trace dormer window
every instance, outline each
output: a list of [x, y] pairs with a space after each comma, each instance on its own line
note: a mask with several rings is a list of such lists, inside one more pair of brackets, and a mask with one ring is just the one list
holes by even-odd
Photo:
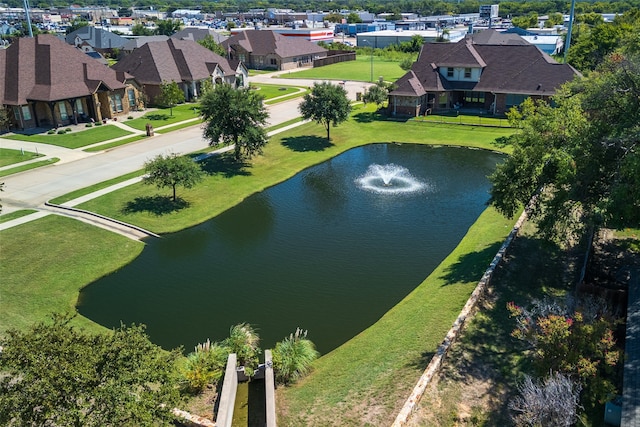
[[467, 79], [471, 78], [472, 72], [471, 68], [465, 68], [464, 73], [464, 77]]
[[453, 77], [454, 75], [454, 69], [452, 67], [448, 67], [447, 70], [447, 77]]

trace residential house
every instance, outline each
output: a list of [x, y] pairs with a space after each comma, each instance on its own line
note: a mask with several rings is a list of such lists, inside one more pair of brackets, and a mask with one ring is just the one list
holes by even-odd
[[169, 82], [176, 82], [183, 89], [186, 100], [192, 100], [200, 95], [202, 82], [209, 80], [214, 84], [225, 82], [237, 86], [248, 86], [248, 72], [244, 64], [237, 61], [228, 60], [193, 41], [170, 38], [164, 41], [149, 42], [134, 51], [112, 66], [114, 70], [131, 74], [142, 86], [145, 94], [152, 103], [161, 93], [161, 84]]
[[441, 110], [469, 109], [494, 114], [503, 114], [509, 109], [522, 103], [526, 98], [549, 99], [561, 85], [580, 75], [571, 65], [558, 63], [533, 45], [514, 39], [505, 43], [496, 42], [489, 33], [476, 38], [469, 36], [456, 43], [428, 43], [423, 46], [418, 58], [409, 71], [395, 83], [396, 89], [389, 93], [389, 110], [392, 115], [418, 116]]
[[84, 121], [99, 121], [128, 113], [131, 108], [136, 108], [140, 99], [135, 81], [130, 75], [109, 68], [53, 35], [42, 34], [32, 38], [18, 38], [6, 49], [0, 51], [0, 105], [9, 110], [13, 128], [23, 129], [38, 127], [56, 127]]
[[209, 28], [187, 27], [173, 34], [171, 37], [181, 40], [190, 40], [198, 42], [204, 39], [208, 36], [213, 37], [214, 41], [219, 44], [228, 38], [228, 37], [221, 34]]
[[121, 50], [124, 54], [128, 54], [132, 52], [136, 49], [140, 47], [149, 42], [162, 41], [166, 41], [169, 37], [165, 35], [154, 35], [150, 36], [134, 36], [128, 39], [126, 43], [123, 46]]
[[[89, 46], [94, 50], [103, 54], [110, 54], [114, 53], [114, 49], [121, 49], [127, 41], [126, 38], [103, 29], [89, 25], [80, 28], [66, 35], [65, 39], [67, 43], [77, 47]], [[85, 47], [83, 50], [87, 51]]]
[[327, 57], [328, 51], [312, 42], [294, 37], [288, 37], [269, 30], [245, 30], [237, 33], [221, 44], [229, 52], [232, 59], [237, 59], [246, 64], [249, 69], [266, 69], [285, 70], [303, 67], [312, 67], [314, 60]]

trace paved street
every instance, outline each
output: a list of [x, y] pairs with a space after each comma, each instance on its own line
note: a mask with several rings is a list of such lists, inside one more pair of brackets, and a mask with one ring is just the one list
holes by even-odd
[[[164, 134], [102, 152], [87, 153], [79, 149], [72, 150], [45, 144], [37, 144], [0, 138], [0, 147], [33, 151], [62, 159], [58, 163], [9, 176], [2, 179], [6, 186], [1, 196], [4, 214], [21, 209], [40, 207], [49, 199], [143, 168], [145, 161], [159, 154], [165, 154], [170, 152], [185, 153], [196, 151], [207, 147], [207, 143], [202, 137], [202, 131], [198, 125]], [[302, 98], [271, 105], [267, 107], [270, 113], [269, 125], [273, 126], [290, 120], [299, 116], [298, 106]], [[270, 74], [251, 77], [251, 82], [301, 86], [313, 86], [314, 80], [282, 79], [272, 79]], [[363, 82], [346, 82], [345, 86], [351, 99], [355, 99], [356, 93], [363, 90]], [[121, 122], [112, 122], [117, 125], [122, 126]]]

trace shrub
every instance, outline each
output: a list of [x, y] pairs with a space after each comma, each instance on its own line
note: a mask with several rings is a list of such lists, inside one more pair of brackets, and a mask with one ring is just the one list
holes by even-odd
[[578, 419], [577, 411], [579, 407], [578, 402], [581, 387], [568, 376], [556, 372], [541, 382], [535, 382], [528, 375], [518, 388], [520, 395], [509, 401], [509, 408], [517, 413], [513, 418], [516, 426], [564, 426], [569, 427], [575, 425]]
[[56, 133], [56, 131], [52, 129], [48, 131], [47, 134], [51, 135]]
[[69, 127], [68, 127], [64, 129], [67, 133], [72, 131], [73, 130]]
[[134, 117], [130, 115], [126, 118], [130, 120], [134, 118]]
[[258, 357], [261, 351], [259, 347], [259, 336], [251, 326], [245, 322], [231, 327], [229, 337], [222, 341], [221, 345], [229, 349], [228, 353], [236, 353], [238, 364], [244, 366], [248, 376], [253, 375], [253, 371], [257, 368], [259, 361]]
[[87, 123], [86, 122], [85, 127], [89, 128], [93, 126], [92, 123]]
[[67, 132], [63, 129], [61, 129], [57, 131], [57, 134], [64, 134]]
[[97, 121], [96, 123], [95, 121], [95, 126], [101, 126], [103, 123], [99, 121]]
[[183, 389], [190, 393], [198, 393], [208, 386], [214, 386], [223, 375], [226, 364], [226, 360], [229, 353], [228, 348], [222, 346], [217, 343], [211, 344], [208, 339], [207, 342], [196, 346], [195, 351], [187, 356], [185, 363], [180, 370], [182, 379]]
[[312, 363], [319, 355], [315, 348], [315, 344], [306, 338], [308, 332], [297, 328], [295, 332], [280, 342], [278, 342], [272, 352], [275, 376], [278, 383], [286, 384], [293, 383], [310, 372]]

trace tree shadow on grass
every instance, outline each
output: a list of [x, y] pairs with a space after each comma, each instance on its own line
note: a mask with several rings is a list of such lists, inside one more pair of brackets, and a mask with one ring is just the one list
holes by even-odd
[[130, 214], [141, 212], [148, 212], [159, 216], [182, 210], [190, 205], [187, 201], [179, 197], [177, 197], [175, 201], [169, 196], [164, 196], [157, 195], [153, 196], [136, 197], [133, 201], [127, 202], [121, 213]]
[[486, 270], [502, 244], [502, 242], [496, 242], [480, 251], [477, 251], [466, 254], [461, 257], [447, 268], [444, 275], [439, 278], [446, 280], [444, 285], [451, 285], [462, 282], [466, 282], [479, 281]]
[[326, 139], [317, 136], [307, 135], [308, 136], [291, 137], [287, 137], [282, 140], [282, 145], [287, 148], [293, 151], [299, 152], [310, 151], [322, 151], [335, 145]]
[[380, 115], [376, 112], [359, 112], [361, 113], [354, 114], [353, 117], [354, 120], [359, 123], [369, 123], [380, 120]]
[[252, 166], [247, 162], [242, 160], [236, 161], [233, 152], [226, 152], [228, 153], [215, 154], [200, 161], [201, 169], [208, 175], [222, 174], [224, 177], [229, 178], [236, 176], [250, 176], [251, 172], [247, 169]]
[[420, 371], [424, 371], [428, 365], [431, 361], [436, 352], [430, 351], [424, 351], [419, 357], [407, 363], [407, 367], [413, 368]]

